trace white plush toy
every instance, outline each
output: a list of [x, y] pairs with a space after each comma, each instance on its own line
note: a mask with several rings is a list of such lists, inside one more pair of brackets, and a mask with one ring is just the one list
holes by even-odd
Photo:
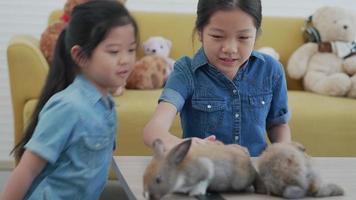
[[347, 96], [352, 98], [356, 98], [356, 45], [355, 41], [356, 37], [356, 15], [350, 11], [336, 7], [321, 7], [308, 19], [304, 34], [309, 38], [309, 42], [304, 44], [293, 53], [289, 60], [287, 70], [290, 77], [296, 79], [303, 79], [303, 85], [306, 90], [325, 95], [338, 96]]
[[166, 59], [166, 60], [169, 65], [167, 68], [167, 77], [172, 72], [175, 61], [171, 58], [169, 56], [172, 45], [172, 42], [169, 40], [163, 37], [159, 36], [153, 36], [155, 37], [151, 37], [143, 43], [143, 46], [145, 55], [156, 55], [161, 56]]
[[271, 47], [265, 46], [263, 47], [262, 47], [256, 50], [256, 51], [269, 55], [277, 60], [281, 59], [280, 58], [279, 53], [274, 49]]

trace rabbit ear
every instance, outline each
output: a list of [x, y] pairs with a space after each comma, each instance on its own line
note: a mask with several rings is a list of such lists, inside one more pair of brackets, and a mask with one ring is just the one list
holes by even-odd
[[159, 158], [164, 156], [164, 154], [165, 150], [166, 152], [165, 147], [161, 139], [155, 139], [152, 144], [154, 151], [154, 156], [158, 157]]
[[187, 154], [190, 148], [192, 141], [193, 140], [189, 139], [179, 144], [171, 150], [168, 156], [167, 155], [168, 162], [174, 166], [178, 165], [183, 161]]

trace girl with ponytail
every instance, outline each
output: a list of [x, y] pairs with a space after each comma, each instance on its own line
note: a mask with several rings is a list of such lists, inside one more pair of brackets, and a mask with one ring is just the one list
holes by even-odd
[[92, 0], [74, 8], [69, 24], [59, 36], [56, 47], [53, 62], [48, 74], [47, 79], [31, 119], [24, 133], [24, 137], [15, 147], [13, 151], [19, 162], [0, 197], [0, 200], [17, 199], [29, 199], [33, 200], [52, 199], [98, 199], [107, 179], [108, 171], [115, 142], [116, 131], [117, 127], [115, 105], [109, 91], [123, 85], [132, 70], [136, 55], [136, 48], [138, 41], [138, 29], [135, 21], [124, 6], [116, 1], [106, 0]]

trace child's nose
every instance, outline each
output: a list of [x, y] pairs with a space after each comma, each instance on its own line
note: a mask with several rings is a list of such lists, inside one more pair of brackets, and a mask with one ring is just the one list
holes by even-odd
[[232, 54], [233, 53], [237, 53], [237, 42], [235, 41], [229, 41], [225, 43], [222, 50], [223, 50], [224, 53]]

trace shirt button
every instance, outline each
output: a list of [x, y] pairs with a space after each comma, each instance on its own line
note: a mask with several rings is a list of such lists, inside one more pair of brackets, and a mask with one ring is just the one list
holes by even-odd
[[265, 103], [265, 101], [261, 101], [261, 104], [264, 105]]
[[234, 89], [233, 92], [235, 95], [237, 92], [237, 90]]
[[211, 105], [207, 105], [207, 107], [209, 110], [212, 106]]
[[235, 137], [235, 141], [238, 141], [239, 137], [237, 134]]
[[238, 118], [239, 116], [239, 114], [237, 112], [235, 115], [235, 118]]

